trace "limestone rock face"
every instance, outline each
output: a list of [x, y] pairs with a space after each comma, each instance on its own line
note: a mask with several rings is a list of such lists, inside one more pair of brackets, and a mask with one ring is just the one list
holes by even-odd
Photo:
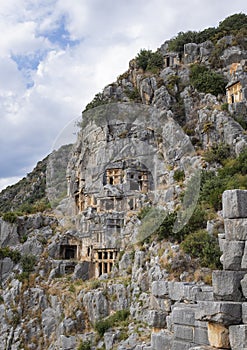
[[16, 246], [19, 242], [19, 237], [17, 231], [17, 226], [14, 224], [9, 223], [4, 221], [0, 218], [0, 246], [5, 247], [7, 246], [11, 247], [12, 246]]
[[[0, 259], [0, 348], [11, 350], [72, 350], [79, 348], [130, 350], [185, 350], [246, 349], [247, 300], [247, 191], [234, 190], [226, 191], [223, 196], [223, 215], [219, 212], [219, 220], [208, 222], [207, 230], [212, 236], [221, 220], [220, 237], [223, 270], [213, 271], [211, 285], [206, 285], [203, 278], [211, 269], [198, 270], [198, 262], [182, 252], [178, 242], [168, 242], [153, 234], [160, 226], [168, 212], [178, 210], [180, 215], [173, 228], [174, 233], [187, 223], [194, 208], [184, 208], [182, 197], [191, 177], [203, 168], [217, 172], [220, 164], [207, 163], [202, 156], [203, 152], [220, 143], [227, 144], [235, 157], [247, 146], [246, 132], [240, 124], [246, 122], [247, 80], [246, 69], [247, 53], [235, 45], [222, 51], [217, 72], [222, 73], [230, 84], [234, 75], [242, 82], [242, 102], [232, 103], [226, 108], [226, 96], [201, 93], [191, 85], [190, 70], [193, 63], [205, 64], [210, 70], [214, 45], [210, 40], [200, 44], [189, 43], [184, 46], [184, 54], [170, 52], [167, 41], [160, 49], [164, 62], [163, 68], [154, 73], [140, 69], [135, 60], [130, 61], [129, 70], [103, 89], [96, 100], [97, 107], [84, 111], [78, 138], [72, 149], [61, 149], [59, 160], [52, 154], [46, 167], [48, 173], [39, 175], [38, 181], [47, 180], [47, 194], [53, 203], [60, 202], [53, 212], [19, 216], [13, 225], [0, 219], [0, 241], [1, 253], [9, 255]], [[197, 204], [201, 179], [191, 190], [189, 203]], [[0, 210], [5, 199], [12, 199], [8, 191], [0, 197]], [[178, 172], [185, 173], [185, 181], [175, 180]], [[30, 256], [37, 258], [34, 267], [27, 263]], [[13, 197], [13, 203], [22, 202], [20, 193]], [[233, 45], [233, 36], [224, 39], [228, 46]], [[14, 259], [15, 249], [21, 255]], [[131, 315], [123, 320], [125, 311]]]

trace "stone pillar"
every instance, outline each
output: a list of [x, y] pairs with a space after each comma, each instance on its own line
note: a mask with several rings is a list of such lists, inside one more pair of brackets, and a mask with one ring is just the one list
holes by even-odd
[[[221, 258], [223, 266], [223, 271], [213, 271], [213, 290], [215, 299], [224, 303], [236, 302], [235, 307], [240, 304], [240, 315], [227, 320], [221, 323], [219, 328], [219, 323], [217, 326], [211, 324], [208, 329], [210, 345], [218, 347], [228, 348], [234, 350], [246, 349], [247, 347], [247, 324], [240, 324], [247, 320], [244, 316], [245, 313], [244, 302], [247, 296], [247, 207], [247, 190], [228, 190], [223, 193], [222, 202], [223, 200], [223, 213], [225, 228], [225, 240], [223, 244], [223, 254]], [[215, 337], [215, 332], [218, 335]]]

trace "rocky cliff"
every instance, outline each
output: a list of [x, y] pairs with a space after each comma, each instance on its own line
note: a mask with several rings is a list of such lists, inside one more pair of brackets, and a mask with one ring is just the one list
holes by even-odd
[[[247, 348], [246, 329], [246, 260], [247, 174], [246, 153], [247, 63], [246, 39], [243, 26], [238, 34], [230, 32], [224, 37], [214, 32], [214, 41], [211, 37], [193, 42], [183, 42], [183, 50], [174, 50], [174, 41], [164, 43], [156, 54], [144, 49], [130, 62], [128, 70], [96, 96], [83, 113], [80, 132], [73, 148], [67, 145], [39, 164], [33, 173], [15, 187], [11, 187], [2, 192], [0, 198], [1, 210], [6, 212], [0, 220], [0, 348], [6, 350], [46, 349], [50, 350], [97, 349], [169, 350], [242, 349]], [[38, 205], [30, 211], [22, 207], [26, 202], [32, 204], [46, 197], [50, 199], [52, 208], [40, 213]], [[223, 209], [221, 198], [223, 192]]]

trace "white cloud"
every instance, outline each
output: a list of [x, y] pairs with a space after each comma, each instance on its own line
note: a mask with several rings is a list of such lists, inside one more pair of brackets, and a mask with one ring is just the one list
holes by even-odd
[[[24, 176], [26, 171], [30, 171], [37, 161], [48, 153], [53, 142], [60, 130], [72, 119], [79, 116], [87, 103], [100, 91], [128, 68], [128, 61], [136, 55], [141, 48], [155, 49], [168, 39], [181, 30], [199, 30], [209, 26], [216, 26], [220, 20], [233, 13], [245, 11], [245, 3], [241, 0], [218, 2], [211, 0], [193, 0], [189, 1], [179, 0], [155, 0], [151, 1], [143, 0], [74, 0], [70, 2], [62, 0], [10, 0], [6, 1], [0, 0], [0, 28], [1, 32], [0, 53], [0, 101], [1, 105], [0, 116], [0, 145], [1, 151], [0, 166], [3, 183], [7, 184], [6, 177]], [[71, 42], [77, 40], [76, 44]]]

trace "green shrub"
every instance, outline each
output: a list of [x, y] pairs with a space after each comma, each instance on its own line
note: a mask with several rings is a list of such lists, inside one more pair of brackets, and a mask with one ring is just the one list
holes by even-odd
[[247, 149], [244, 149], [236, 159], [232, 158], [225, 159], [222, 163], [224, 166], [216, 173], [212, 171], [203, 171], [202, 174], [201, 189], [199, 201], [213, 208], [217, 211], [222, 209], [222, 195], [225, 190], [236, 189], [236, 188], [243, 189], [247, 189]]
[[24, 273], [25, 272], [29, 273], [33, 271], [34, 271], [35, 264], [36, 262], [36, 257], [33, 255], [26, 254], [21, 257], [21, 265]]
[[118, 310], [114, 314], [103, 320], [99, 320], [95, 325], [95, 329], [101, 337], [103, 336], [106, 331], [110, 328], [115, 327], [119, 325], [123, 322], [126, 321], [130, 314], [129, 310]]
[[141, 101], [140, 95], [138, 90], [139, 89], [135, 88], [132, 90], [128, 89], [124, 89], [126, 90], [124, 91], [128, 98], [133, 101]]
[[220, 144], [216, 144], [212, 145], [212, 147], [206, 151], [205, 151], [203, 156], [204, 160], [210, 163], [216, 162], [221, 164], [223, 165], [225, 160], [230, 156], [230, 146], [224, 143], [218, 143]]
[[228, 103], [223, 103], [221, 106], [221, 110], [224, 111], [228, 111]]
[[91, 344], [91, 342], [89, 341], [81, 341], [80, 345], [78, 346], [77, 350], [90, 350], [92, 349]]
[[17, 221], [18, 217], [16, 213], [14, 212], [6, 212], [5, 214], [4, 212], [2, 219], [7, 222], [11, 223], [15, 223]]
[[195, 31], [179, 32], [176, 37], [175, 37], [169, 41], [169, 51], [174, 51], [183, 54], [184, 50], [184, 45], [188, 43], [195, 43], [199, 44], [208, 40], [215, 42], [227, 35], [231, 34], [240, 36], [240, 40], [242, 44], [246, 45], [246, 41], [244, 39], [245, 33], [244, 31], [247, 27], [247, 16], [242, 13], [238, 13], [240, 14], [235, 14], [228, 17], [218, 24], [220, 25], [216, 28], [212, 27], [206, 28], [205, 30], [197, 32]]
[[162, 54], [159, 52], [158, 51], [153, 53], [151, 50], [141, 49], [137, 56], [136, 57], [136, 63], [138, 67], [143, 69], [144, 71], [149, 70], [161, 69], [163, 66], [163, 64], [164, 60]]
[[239, 14], [234, 14], [230, 16], [229, 16], [219, 23], [218, 30], [225, 33], [230, 34], [236, 31], [238, 31], [242, 28], [247, 28], [247, 15], [246, 15], [243, 13], [237, 13]]
[[107, 103], [109, 102], [107, 98], [102, 94], [104, 93], [99, 93], [97, 94], [96, 94], [94, 98], [91, 102], [87, 104], [84, 111], [87, 111], [94, 108]]
[[21, 255], [18, 251], [10, 249], [9, 247], [4, 247], [0, 248], [0, 259], [2, 259], [8, 257], [15, 263], [18, 263], [21, 259]]
[[174, 175], [173, 177], [175, 181], [179, 182], [184, 180], [185, 179], [185, 175], [184, 170], [177, 169], [176, 171], [175, 169]]
[[220, 74], [214, 72], [208, 69], [206, 66], [198, 64], [194, 64], [191, 66], [190, 75], [190, 79], [192, 86], [200, 92], [206, 93], [210, 93], [216, 96], [219, 94], [225, 94], [225, 88], [226, 82], [224, 76]]
[[206, 230], [200, 230], [189, 234], [181, 244], [181, 248], [183, 249], [185, 253], [189, 254], [192, 258], [199, 258], [200, 265], [203, 267], [207, 267], [213, 269], [217, 269], [221, 268], [220, 258], [221, 254], [218, 243], [217, 239], [213, 236], [208, 234]]
[[141, 220], [149, 213], [152, 207], [150, 206], [146, 206], [142, 208], [141, 208], [137, 215], [138, 219]]
[[190, 233], [202, 228], [206, 227], [206, 221], [207, 219], [205, 210], [204, 210], [198, 205], [195, 209], [188, 222], [181, 230], [177, 232], [173, 232], [173, 228], [176, 220], [177, 218], [177, 212], [173, 212], [167, 215], [162, 223], [156, 232], [157, 233], [160, 240], [164, 239], [168, 239], [173, 242], [176, 241], [180, 242]]
[[157, 70], [158, 70], [162, 68], [164, 63], [164, 59], [161, 53], [157, 51], [157, 52], [152, 53], [150, 59], [148, 60], [148, 64], [146, 69], [154, 72], [155, 73], [157, 68]]

